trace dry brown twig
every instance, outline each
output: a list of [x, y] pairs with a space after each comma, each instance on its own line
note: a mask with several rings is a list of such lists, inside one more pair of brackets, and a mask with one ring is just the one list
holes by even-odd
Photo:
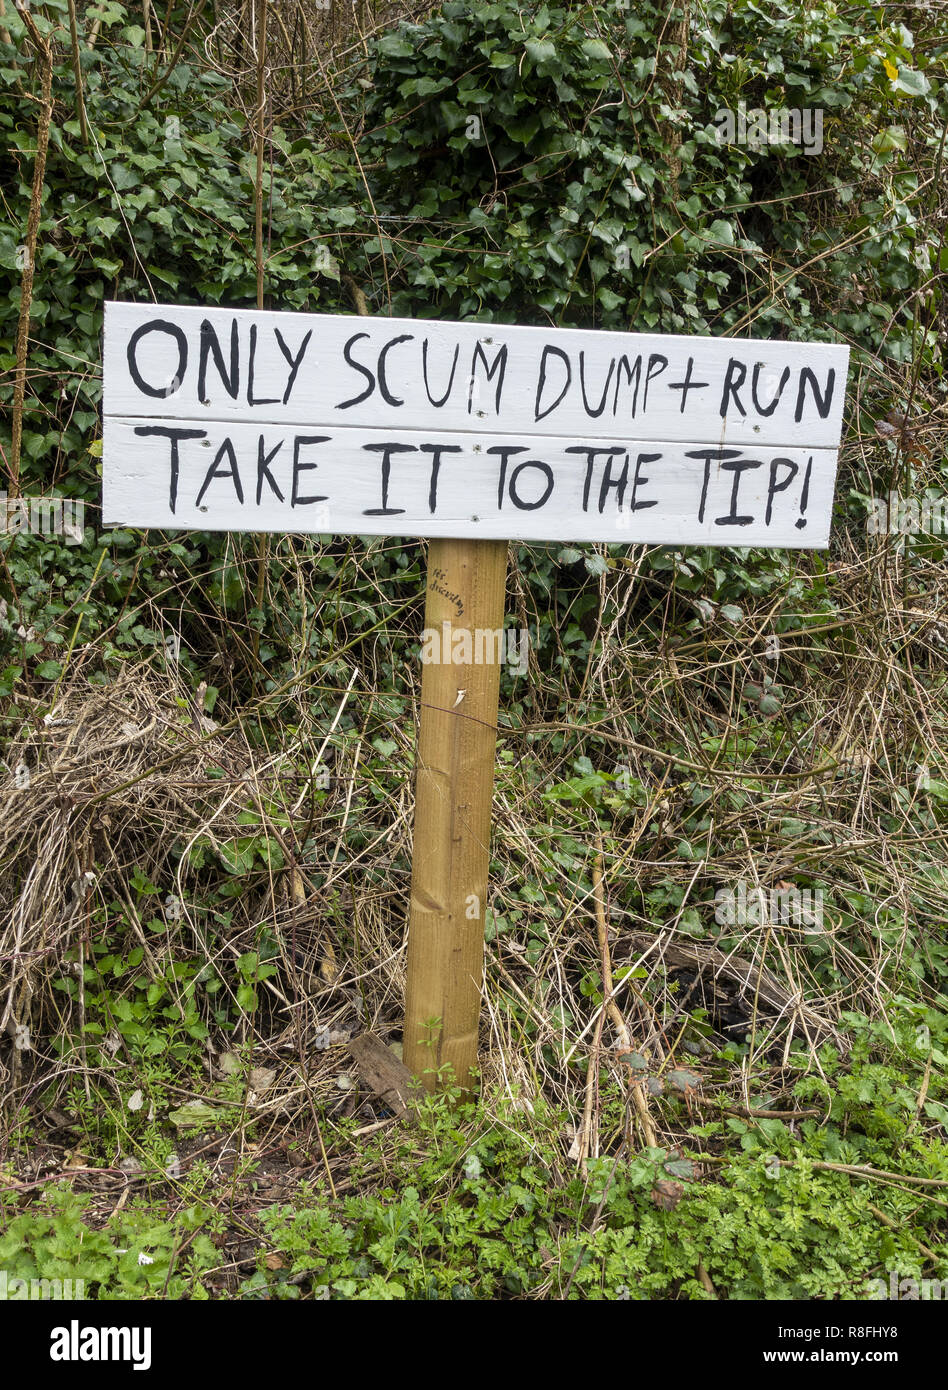
[[41, 76], [41, 93], [37, 123], [37, 139], [25, 243], [21, 250], [23, 257], [21, 283], [21, 296], [15, 343], [15, 370], [12, 418], [9, 490], [12, 497], [18, 496], [20, 489], [20, 466], [27, 373], [27, 362], [35, 263], [40, 218], [44, 194], [46, 162], [53, 111], [52, 94], [52, 54], [48, 40], [41, 34], [27, 6], [16, 0], [16, 8], [26, 26], [36, 53]]

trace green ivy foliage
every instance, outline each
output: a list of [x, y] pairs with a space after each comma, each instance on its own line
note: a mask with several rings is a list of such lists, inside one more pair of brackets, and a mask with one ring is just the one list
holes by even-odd
[[[864, 372], [861, 401], [850, 391], [850, 413], [858, 431], [892, 403], [891, 373], [910, 360], [922, 379], [940, 382], [944, 371], [936, 331], [948, 254], [930, 232], [937, 195], [926, 181], [937, 164], [945, 112], [944, 42], [919, 42], [903, 23], [868, 3], [800, 9], [716, 0], [691, 13], [686, 65], [669, 36], [677, 16], [664, 3], [520, 6], [508, 0], [474, 6], [451, 0], [422, 23], [402, 26], [377, 42], [360, 149], [371, 175], [380, 233], [365, 249], [374, 257], [374, 307], [383, 313], [630, 330], [850, 342], [853, 348], [851, 384]], [[715, 606], [783, 591], [793, 612], [803, 598], [834, 612], [823, 577], [801, 577], [788, 553], [661, 549], [648, 555], [646, 571]], [[823, 148], [813, 144], [721, 144], [721, 112], [818, 111]], [[552, 621], [577, 615], [577, 588], [614, 560], [566, 548], [557, 559], [534, 548], [527, 567], [542, 607], [553, 590], [565, 599]], [[851, 499], [840, 501], [861, 528], [868, 480], [859, 476]], [[561, 567], [585, 558], [572, 576]]]
[[[103, 300], [117, 299], [251, 305], [256, 301], [253, 137], [227, 77], [180, 60], [159, 92], [148, 96], [162, 70], [144, 53], [142, 28], [127, 24], [124, 6], [108, 4], [103, 37], [94, 49], [82, 51], [83, 82], [90, 135], [88, 147], [81, 143], [70, 54], [60, 27], [53, 81], [54, 110], [31, 310], [30, 375], [24, 431], [24, 480], [98, 503], [99, 469], [86, 448], [99, 434]], [[274, 308], [338, 310], [341, 295], [333, 234], [357, 221], [352, 192], [356, 175], [350, 159], [303, 134], [294, 135], [272, 128], [272, 168], [265, 171], [266, 287]], [[22, 95], [36, 85], [25, 52], [23, 22], [15, 12], [6, 19], [13, 43], [0, 45], [0, 178], [0, 407], [10, 405], [21, 273], [36, 137], [36, 105]], [[48, 0], [43, 9], [51, 22], [66, 14], [65, 0]]]
[[[917, 347], [910, 296], [933, 267], [917, 228], [919, 172], [898, 159], [909, 119], [922, 146], [937, 141], [937, 85], [926, 77], [909, 32], [868, 5], [790, 9], [713, 1], [692, 18], [686, 66], [676, 81], [677, 49], [668, 42], [669, 13], [665, 4], [522, 7], [508, 1], [472, 6], [452, 0], [422, 24], [402, 27], [380, 39], [365, 117], [383, 228], [394, 227], [380, 242], [396, 269], [395, 312], [671, 332], [849, 340], [902, 361]], [[721, 145], [716, 112], [746, 109], [806, 108], [823, 113], [823, 149], [808, 155], [802, 145]]]
[[[866, 2], [802, 10], [716, 0], [691, 13], [685, 65], [673, 39], [675, 16], [664, 4], [478, 4], [450, 0], [422, 23], [397, 26], [375, 41], [353, 79], [302, 116], [269, 126], [264, 181], [267, 304], [275, 308], [353, 312], [352, 285], [363, 290], [372, 312], [629, 329], [850, 341], [869, 382], [860, 407], [893, 404], [885, 372], [907, 362], [934, 383], [942, 373], [935, 335], [948, 254], [929, 234], [944, 96], [945, 43], [922, 10], [923, 42], [889, 11]], [[64, 0], [47, 0], [36, 20], [55, 32], [54, 111], [32, 309], [23, 470], [24, 488], [84, 498], [90, 536], [101, 488], [98, 457], [102, 305], [108, 297], [251, 306], [256, 300], [253, 134], [231, 80], [188, 57], [170, 68], [145, 51], [143, 30], [119, 3], [105, 3], [99, 42], [80, 52], [90, 140], [81, 142]], [[19, 602], [13, 627], [36, 628], [46, 644], [38, 659], [55, 662], [64, 622], [84, 612], [84, 638], [121, 612], [133, 643], [159, 640], [129, 605], [130, 593], [166, 602], [166, 556], [128, 532], [111, 536], [103, 563], [93, 540], [49, 566], [51, 546], [29, 535], [5, 542]], [[0, 47], [0, 405], [8, 408], [36, 130], [38, 80], [16, 11], [6, 21], [12, 41]], [[734, 605], [782, 587], [794, 614], [803, 602], [833, 611], [824, 577], [800, 576], [788, 554], [663, 549], [648, 556], [647, 573], [708, 605]], [[594, 579], [616, 562], [615, 552], [535, 547], [523, 569], [537, 615], [536, 648], [561, 661], [586, 658]], [[212, 578], [209, 592], [190, 595], [261, 625], [247, 582], [257, 539], [193, 535], [170, 558]], [[823, 148], [817, 156], [796, 145], [719, 144], [717, 112], [804, 107], [823, 112]], [[377, 559], [377, 579], [398, 582], [417, 568], [418, 547], [392, 545]], [[266, 652], [275, 681], [293, 669], [293, 631]], [[839, 495], [861, 523], [869, 479], [845, 479]], [[330, 582], [347, 549], [343, 544], [318, 561]], [[31, 653], [19, 652], [1, 677], [8, 689]]]

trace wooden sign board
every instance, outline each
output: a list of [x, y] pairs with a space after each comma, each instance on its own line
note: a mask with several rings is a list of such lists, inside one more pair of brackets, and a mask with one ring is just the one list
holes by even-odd
[[109, 303], [105, 318], [103, 522], [154, 528], [541, 540], [826, 548], [828, 539], [848, 361], [846, 346], [118, 303]]
[[[828, 540], [849, 350], [827, 345], [112, 303], [105, 307], [103, 521], [135, 527], [430, 537], [425, 630], [492, 636], [504, 628], [507, 539], [824, 548]], [[475, 656], [455, 664], [444, 642], [440, 658], [423, 661], [404, 1030], [404, 1063], [431, 1088], [449, 1073], [466, 1089], [476, 1066], [489, 862], [490, 813], [500, 677], [498, 663]]]

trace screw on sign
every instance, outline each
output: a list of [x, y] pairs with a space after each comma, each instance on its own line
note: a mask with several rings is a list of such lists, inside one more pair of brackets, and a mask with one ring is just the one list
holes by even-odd
[[[845, 346], [170, 306], [112, 303], [106, 306], [102, 519], [108, 524], [156, 528], [430, 537], [425, 628], [497, 632], [503, 629], [507, 542], [512, 540], [826, 548], [828, 542], [848, 360]], [[424, 664], [418, 749], [404, 1041], [404, 1062], [431, 1087], [444, 1067], [467, 1089], [476, 1066], [500, 662], [445, 660]]]

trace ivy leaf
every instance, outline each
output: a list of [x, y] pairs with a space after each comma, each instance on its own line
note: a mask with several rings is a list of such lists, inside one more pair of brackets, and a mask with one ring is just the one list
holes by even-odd
[[581, 45], [581, 51], [594, 62], [602, 62], [609, 63], [612, 57], [610, 49], [605, 42], [599, 39], [592, 38], [584, 41]]
[[413, 57], [415, 53], [415, 48], [406, 38], [396, 32], [384, 36], [378, 43], [379, 51], [390, 57]]
[[700, 1078], [693, 1072], [682, 1069], [671, 1070], [667, 1075], [668, 1082], [677, 1090], [686, 1095], [700, 1086]]
[[545, 39], [527, 39], [525, 46], [526, 51], [537, 66], [544, 65], [556, 56], [556, 48], [552, 41]]
[[103, 238], [107, 239], [112, 237], [121, 225], [119, 219], [109, 216], [99, 216], [90, 220], [89, 228], [99, 232]]
[[900, 69], [894, 84], [895, 90], [911, 96], [921, 96], [927, 94], [930, 89], [930, 85], [927, 78], [922, 73], [912, 69]]
[[[506, 131], [509, 136], [520, 143], [527, 144], [539, 131], [542, 123], [539, 113], [531, 112], [517, 119], [511, 120], [506, 123]], [[512, 229], [508, 226], [508, 232]]]
[[[878, 153], [886, 153], [896, 150], [905, 151], [907, 147], [906, 135], [903, 127], [891, 126], [873, 137], [871, 144], [873, 149]], [[877, 431], [884, 432], [879, 429], [880, 425], [884, 426], [887, 422], [877, 422]]]
[[732, 224], [724, 219], [714, 219], [708, 231], [709, 240], [719, 245], [732, 246], [736, 243]]

